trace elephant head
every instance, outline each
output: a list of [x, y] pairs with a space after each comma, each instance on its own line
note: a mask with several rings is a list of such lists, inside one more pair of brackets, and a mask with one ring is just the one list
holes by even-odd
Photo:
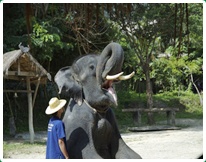
[[122, 76], [123, 72], [122, 71], [122, 66], [124, 59], [123, 49], [119, 44], [115, 43], [111, 43], [106, 46], [100, 55], [90, 54], [79, 58], [73, 62], [72, 66], [65, 67], [59, 70], [55, 76], [55, 81], [57, 84], [59, 89], [59, 93], [63, 93], [68, 95], [76, 101], [80, 106], [84, 100], [92, 107], [100, 111], [105, 109], [112, 104], [117, 105], [117, 99], [115, 91], [113, 88], [113, 83], [122, 80], [128, 79], [134, 75], [134, 72], [127, 76]]

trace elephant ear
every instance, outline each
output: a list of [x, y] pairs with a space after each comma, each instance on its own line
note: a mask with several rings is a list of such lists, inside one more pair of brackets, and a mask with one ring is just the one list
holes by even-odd
[[59, 90], [59, 94], [64, 94], [72, 98], [76, 101], [79, 106], [81, 105], [83, 101], [82, 86], [75, 78], [73, 73], [71, 67], [67, 66], [68, 67], [61, 68], [57, 73], [54, 78], [55, 81], [57, 85]]

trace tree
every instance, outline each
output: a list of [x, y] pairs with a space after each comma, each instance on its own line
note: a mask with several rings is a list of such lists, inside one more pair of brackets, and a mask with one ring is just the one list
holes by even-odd
[[[174, 45], [170, 44], [168, 44], [166, 49], [165, 52], [167, 55], [172, 56], [169, 60], [165, 59], [164, 61], [158, 60], [160, 61], [156, 60], [155, 61], [154, 65], [157, 63], [159, 68], [160, 66], [166, 73], [166, 68], [176, 72], [175, 73], [171, 73], [171, 81], [173, 77], [173, 86], [169, 83], [170, 90], [174, 90], [178, 88], [181, 90], [183, 90], [187, 89], [190, 82], [188, 78], [189, 77], [190, 79], [190, 76], [186, 75], [186, 69], [183, 65], [193, 64], [194, 60], [202, 60], [203, 58], [203, 44], [202, 38], [203, 40], [203, 33], [202, 35], [203, 29], [203, 20], [202, 22], [203, 15], [202, 4], [181, 4], [186, 7], [185, 8], [186, 12], [185, 17], [182, 18], [174, 24], [176, 29], [177, 28], [180, 32], [180, 28], [182, 28], [181, 30], [181, 40], [176, 38], [176, 34], [175, 36], [170, 38], [172, 43], [173, 39], [175, 43]], [[201, 61], [197, 61], [199, 62], [196, 62], [197, 68], [192, 68], [193, 70], [193, 74], [201, 80], [202, 80], [202, 66]], [[161, 82], [161, 78], [159, 81], [158, 79], [162, 73], [161, 71], [160, 71], [156, 73], [155, 77], [157, 81]], [[175, 15], [179, 15], [180, 13], [183, 15], [182, 11], [178, 10], [175, 10]], [[158, 66], [154, 66], [154, 72], [159, 70], [155, 68]], [[177, 25], [181, 20], [182, 26], [181, 25]], [[165, 79], [164, 84], [167, 84], [167, 79]], [[184, 56], [188, 54], [188, 57]], [[178, 6], [177, 4], [174, 6]], [[166, 74], [163, 75], [167, 76]], [[184, 88], [179, 88], [182, 87]]]
[[[162, 35], [166, 33], [162, 30], [163, 28], [165, 23], [169, 18], [170, 20], [171, 15], [165, 15], [166, 10], [170, 9], [170, 5], [160, 4], [132, 4], [133, 9], [130, 15], [125, 16], [124, 14], [118, 22], [116, 18], [116, 20], [118, 23], [122, 31], [126, 34], [126, 38], [137, 57], [138, 58], [138, 62], [136, 62], [142, 69], [145, 76], [146, 84], [147, 104], [147, 108], [152, 108], [153, 106], [153, 99], [152, 97], [153, 93], [152, 89], [150, 71], [151, 69], [150, 64], [152, 60], [153, 55], [157, 54], [157, 53], [160, 49], [159, 40], [160, 42], [160, 35]], [[148, 121], [149, 125], [154, 123], [153, 115], [150, 113], [148, 113]]]
[[[161, 83], [164, 88], [172, 90], [179, 86], [181, 82], [185, 82], [188, 78], [180, 74], [181, 72], [185, 72], [182, 64], [191, 59], [195, 51], [197, 52], [196, 48], [190, 48], [197, 43], [194, 43], [195, 39], [193, 39], [196, 34], [201, 32], [202, 20], [202, 4], [132, 4], [131, 13], [128, 15], [122, 15], [119, 17], [113, 16], [112, 20], [115, 27], [118, 23], [119, 29], [127, 36], [123, 36], [128, 44], [128, 45], [132, 52], [131, 53], [135, 55], [137, 59], [133, 60], [133, 67], [138, 67], [134, 65], [135, 64], [140, 66], [145, 76], [146, 83], [147, 105], [148, 109], [153, 107], [151, 76], [156, 79], [156, 84], [157, 82]], [[173, 59], [161, 61], [161, 66], [153, 66], [156, 59], [158, 59], [160, 53], [165, 53], [169, 55], [174, 55]], [[181, 58], [185, 53], [191, 56], [188, 60], [181, 59], [180, 61], [176, 61], [176, 59]], [[198, 39], [200, 41], [200, 45], [198, 48], [201, 53], [202, 45], [202, 41], [199, 39], [202, 38], [202, 33]], [[151, 124], [153, 123], [152, 115], [149, 114], [148, 122]], [[169, 68], [173, 71], [174, 76], [170, 76]], [[196, 29], [196, 26], [200, 27], [197, 31], [193, 31], [194, 25]], [[151, 71], [154, 69], [157, 72], [155, 76]], [[161, 73], [165, 80], [161, 80], [160, 78]], [[169, 75], [162, 74], [162, 70], [166, 72]], [[198, 21], [191, 20], [195, 18], [194, 17], [199, 18], [195, 20]], [[192, 53], [191, 49], [194, 49]], [[171, 84], [173, 88], [170, 88]]]

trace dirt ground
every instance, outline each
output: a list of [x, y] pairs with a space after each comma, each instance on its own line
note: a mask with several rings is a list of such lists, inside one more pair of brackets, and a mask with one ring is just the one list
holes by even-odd
[[[180, 130], [170, 130], [158, 131], [138, 132], [134, 132], [122, 134], [122, 137], [129, 147], [130, 147], [135, 151], [142, 156], [143, 159], [195, 159], [203, 153], [203, 120], [195, 119], [177, 119], [175, 124], [183, 126]], [[13, 149], [9, 151], [3, 150], [4, 159], [45, 159], [45, 153], [46, 145], [45, 147], [46, 136], [46, 132], [35, 132], [35, 139], [39, 144], [35, 144], [19, 148], [18, 147], [19, 144], [28, 140], [29, 140], [29, 133], [20, 134], [16, 135], [16, 139], [7, 139], [3, 142], [7, 144], [13, 143], [19, 149]]]

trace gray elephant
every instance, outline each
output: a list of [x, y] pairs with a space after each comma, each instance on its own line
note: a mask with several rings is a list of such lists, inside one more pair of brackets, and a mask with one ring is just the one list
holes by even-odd
[[121, 159], [125, 158], [132, 159], [141, 158], [139, 155], [126, 145], [121, 136], [118, 129], [113, 111], [110, 107], [112, 104], [117, 105], [117, 97], [112, 85], [120, 80], [130, 79], [135, 74], [133, 73], [124, 77], [121, 70], [124, 58], [122, 47], [116, 43], [111, 43], [106, 46], [100, 55], [86, 55], [74, 61], [71, 67], [65, 67], [59, 70], [55, 76], [55, 81], [59, 89], [59, 93], [68, 95], [71, 98], [62, 121], [65, 123], [66, 138], [69, 156], [71, 158], [82, 159], [80, 158], [89, 159], [97, 158], [112, 159]]

